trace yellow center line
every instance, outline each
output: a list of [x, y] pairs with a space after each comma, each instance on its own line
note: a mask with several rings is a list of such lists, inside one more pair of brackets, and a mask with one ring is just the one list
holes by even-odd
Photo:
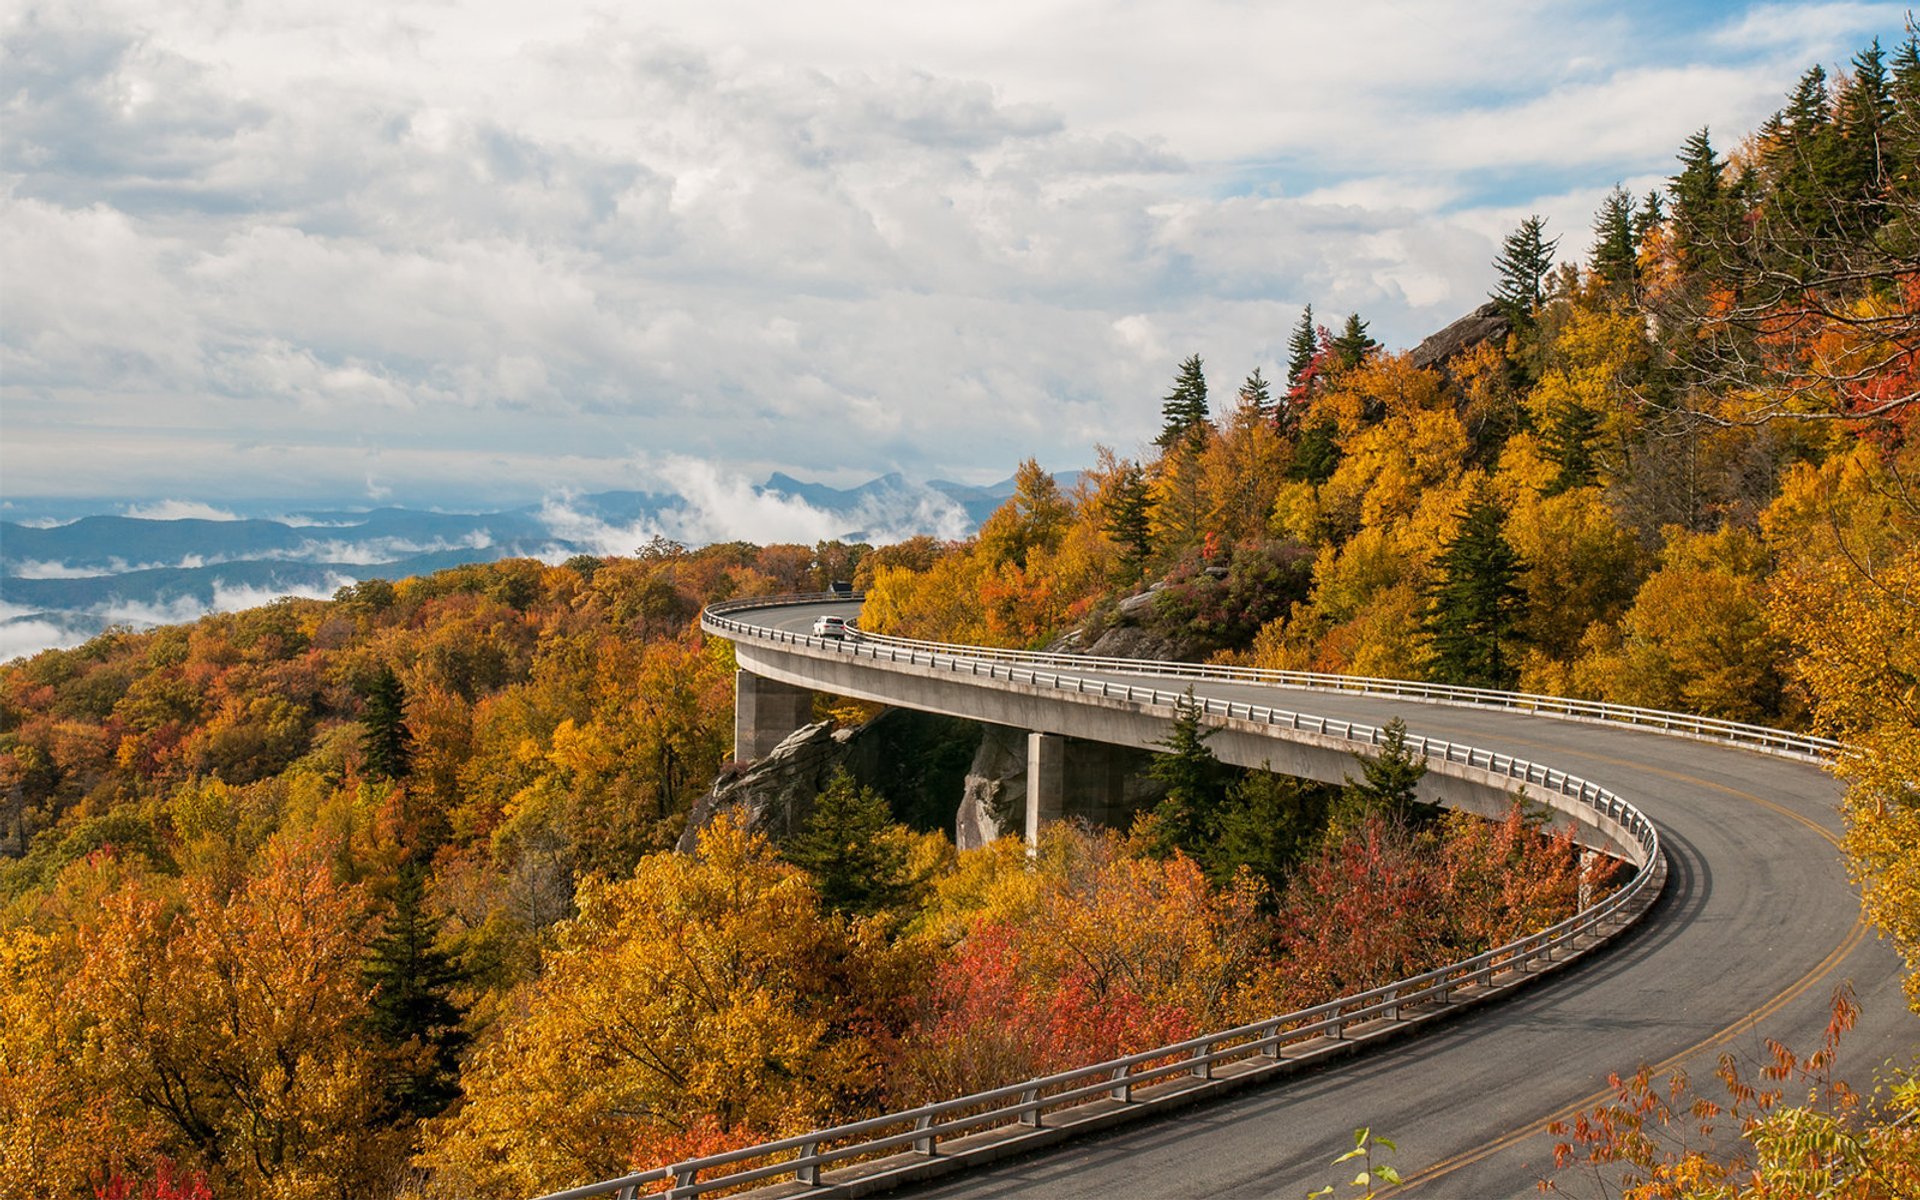
[[[1838, 946], [1799, 979], [1735, 1022], [1650, 1067], [1654, 1074], [1664, 1073], [1685, 1060], [1733, 1040], [1783, 1008], [1831, 973], [1863, 939], [1869, 927], [1861, 914]], [[1405, 1178], [1404, 1188], [1411, 1189], [1453, 1173], [1539, 1133], [1549, 1124], [1568, 1120], [1617, 1096], [1613, 1089], [1607, 1087], [1476, 1148], [1457, 1154]], [[1591, 752], [1572, 750], [1573, 754], [1600, 762], [1647, 772], [1741, 798], [1802, 824], [1838, 850], [1841, 842], [1837, 836], [1813, 820], [1782, 805], [1732, 787], [1682, 773]]]

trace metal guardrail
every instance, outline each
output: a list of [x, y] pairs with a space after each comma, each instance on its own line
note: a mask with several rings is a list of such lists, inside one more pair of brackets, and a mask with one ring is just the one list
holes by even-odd
[[[1062, 667], [1143, 676], [1175, 676], [1193, 680], [1214, 679], [1272, 686], [1384, 696], [1465, 707], [1500, 709], [1556, 718], [1620, 724], [1731, 744], [1798, 759], [1824, 762], [1846, 751], [1843, 742], [1753, 724], [1656, 709], [1527, 693], [1361, 676], [965, 646], [861, 632], [861, 642], [1036, 666]], [[801, 594], [776, 597], [745, 598], [712, 604], [703, 614], [703, 625], [714, 631], [749, 632], [762, 628], [723, 617], [725, 613], [793, 603], [859, 600], [860, 595]]]
[[[1665, 878], [1658, 830], [1640, 810], [1609, 790], [1555, 768], [1461, 744], [1415, 736], [1405, 743], [1417, 754], [1471, 766], [1564, 795], [1619, 824], [1632, 841], [1639, 869], [1623, 888], [1559, 923], [1479, 954], [1357, 994], [1085, 1067], [550, 1194], [539, 1200], [636, 1199], [655, 1185], [670, 1200], [781, 1178], [818, 1186], [823, 1168], [896, 1151], [935, 1157], [942, 1140], [1000, 1126], [1040, 1127], [1048, 1111], [1099, 1101], [1133, 1102], [1135, 1088], [1184, 1076], [1212, 1079], [1219, 1065], [1252, 1059], [1278, 1060], [1284, 1047], [1316, 1039], [1340, 1039], [1348, 1028], [1362, 1022], [1412, 1020], [1447, 1003], [1456, 989], [1493, 985], [1495, 976], [1553, 963], [1553, 953], [1592, 936], [1642, 898], [1650, 902]], [[839, 639], [792, 633], [732, 619], [728, 612], [812, 601], [847, 600], [845, 596], [797, 595], [752, 598], [712, 605], [702, 615], [702, 626], [712, 632], [896, 663], [902, 662], [1168, 709], [1188, 699], [1180, 693], [1036, 670], [1036, 665], [1122, 663], [1127, 667], [1190, 666], [1052, 655], [1019, 655], [865, 635]], [[1263, 706], [1202, 699], [1193, 702], [1207, 713], [1377, 746], [1381, 728]], [[1303, 674], [1215, 668], [1203, 678], [1269, 679]]]

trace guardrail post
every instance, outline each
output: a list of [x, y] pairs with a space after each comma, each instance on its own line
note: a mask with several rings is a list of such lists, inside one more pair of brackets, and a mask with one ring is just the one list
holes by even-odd
[[[936, 1139], [931, 1135], [916, 1139], [913, 1144], [916, 1152], [930, 1156], [936, 1155]], [[916, 1122], [916, 1131], [924, 1131], [930, 1128], [933, 1122], [933, 1114], [927, 1114], [920, 1117]]]
[[1215, 1044], [1210, 1042], [1205, 1045], [1202, 1056], [1203, 1061], [1195, 1065], [1191, 1070], [1191, 1074], [1198, 1078], [1205, 1079], [1213, 1078], [1213, 1065], [1212, 1057], [1215, 1052]]
[[1037, 1128], [1043, 1126], [1042, 1117], [1038, 1104], [1038, 1088], [1026, 1088], [1022, 1094], [1022, 1110], [1018, 1119], [1021, 1125]]
[[810, 1186], [819, 1186], [819, 1165], [817, 1161], [808, 1162], [817, 1154], [818, 1142], [809, 1141], [803, 1144], [796, 1162], [795, 1174], [798, 1182]]
[[1125, 1102], [1131, 1102], [1132, 1085], [1130, 1079], [1130, 1067], [1123, 1066], [1117, 1068], [1112, 1072], [1111, 1077], [1116, 1086], [1110, 1089], [1109, 1096], [1113, 1099]]

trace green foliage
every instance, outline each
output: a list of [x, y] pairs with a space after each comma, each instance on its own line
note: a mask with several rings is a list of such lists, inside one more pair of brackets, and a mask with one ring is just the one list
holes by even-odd
[[1195, 353], [1180, 364], [1173, 388], [1163, 400], [1163, 427], [1155, 443], [1166, 450], [1182, 442], [1199, 445], [1204, 440], [1209, 429], [1210, 412], [1207, 396], [1207, 388], [1201, 357]]
[[1313, 320], [1313, 307], [1309, 304], [1304, 308], [1300, 319], [1289, 338], [1288, 349], [1287, 387], [1290, 394], [1305, 386], [1309, 379], [1309, 369], [1320, 349], [1317, 330]]
[[[1359, 1160], [1361, 1170], [1345, 1185], [1356, 1193], [1352, 1200], [1372, 1200], [1402, 1183], [1402, 1177], [1391, 1164], [1374, 1164], [1374, 1147], [1397, 1153], [1397, 1145], [1389, 1139], [1372, 1135], [1370, 1128], [1355, 1129], [1353, 1148], [1333, 1159], [1333, 1165], [1338, 1166]], [[1337, 1190], [1333, 1184], [1307, 1193], [1307, 1200], [1333, 1196]]]
[[1589, 256], [1590, 267], [1596, 277], [1619, 299], [1629, 304], [1637, 302], [1639, 294], [1638, 238], [1634, 225], [1634, 204], [1631, 196], [1621, 185], [1616, 185], [1603, 201], [1593, 225], [1595, 240]]
[[1324, 830], [1337, 793], [1327, 786], [1276, 774], [1265, 768], [1243, 773], [1229, 784], [1218, 810], [1213, 841], [1200, 855], [1210, 877], [1224, 885], [1245, 869], [1268, 886], [1270, 897], [1278, 898], [1297, 864], [1316, 844]]
[[1368, 322], [1361, 319], [1358, 313], [1351, 313], [1347, 319], [1340, 333], [1334, 336], [1329, 344], [1337, 364], [1342, 369], [1353, 369], [1363, 364], [1381, 345], [1368, 334]]
[[818, 796], [803, 829], [781, 848], [782, 856], [814, 877], [823, 904], [835, 912], [856, 916], [870, 916], [902, 904], [913, 892], [904, 843], [893, 834], [896, 830], [887, 800], [872, 788], [860, 787], [844, 769], [838, 769]]
[[412, 739], [405, 722], [406, 690], [391, 666], [383, 665], [366, 687], [360, 721], [363, 728], [363, 746], [366, 769], [373, 777], [396, 780], [403, 779], [410, 773]]
[[1468, 686], [1510, 688], [1518, 675], [1505, 646], [1518, 624], [1525, 595], [1518, 582], [1523, 565], [1501, 531], [1504, 515], [1487, 494], [1474, 495], [1461, 517], [1458, 532], [1443, 548], [1435, 563], [1435, 580], [1427, 593], [1428, 605], [1423, 625], [1433, 652], [1433, 677], [1440, 682]]
[[453, 990], [466, 982], [466, 973], [436, 944], [441, 922], [426, 909], [426, 886], [429, 870], [411, 861], [400, 868], [378, 934], [371, 939], [362, 975], [369, 994], [367, 1023], [370, 1031], [397, 1052], [383, 1090], [393, 1119], [429, 1117], [440, 1112], [459, 1095], [459, 1055], [469, 1039], [462, 1025], [463, 1012], [452, 998]]
[[1176, 707], [1176, 715], [1167, 736], [1158, 743], [1164, 750], [1155, 754], [1149, 769], [1150, 776], [1166, 788], [1166, 795], [1152, 811], [1144, 844], [1148, 853], [1163, 858], [1178, 852], [1197, 859], [1211, 843], [1215, 823], [1224, 792], [1226, 775], [1222, 764], [1204, 742], [1217, 731], [1206, 724], [1202, 710], [1189, 689]]
[[1407, 744], [1405, 723], [1396, 717], [1386, 725], [1375, 753], [1354, 755], [1362, 767], [1362, 779], [1347, 778], [1341, 801], [1341, 824], [1350, 826], [1369, 816], [1378, 815], [1399, 823], [1424, 824], [1433, 820], [1440, 811], [1439, 806], [1418, 800], [1418, 784], [1427, 772], [1424, 762]]
[[1545, 218], [1531, 214], [1504, 241], [1501, 252], [1494, 264], [1499, 274], [1499, 281], [1490, 295], [1517, 327], [1530, 326], [1544, 298], [1544, 282], [1553, 267], [1558, 238], [1547, 239], [1544, 234]]

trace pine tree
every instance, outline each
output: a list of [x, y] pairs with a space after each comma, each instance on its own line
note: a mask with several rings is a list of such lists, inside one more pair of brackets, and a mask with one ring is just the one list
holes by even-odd
[[1211, 840], [1212, 829], [1223, 794], [1224, 774], [1222, 766], [1205, 741], [1217, 731], [1205, 724], [1202, 711], [1190, 688], [1176, 706], [1176, 715], [1167, 737], [1158, 743], [1165, 750], [1155, 754], [1148, 771], [1151, 777], [1166, 787], [1166, 795], [1153, 810], [1147, 850], [1161, 858], [1179, 851], [1197, 859]]
[[1604, 200], [1593, 227], [1596, 240], [1590, 254], [1591, 269], [1615, 295], [1630, 304], [1637, 302], [1639, 271], [1632, 196], [1622, 186], [1617, 185]]
[[1378, 813], [1396, 821], [1413, 824], [1426, 824], [1438, 814], [1439, 806], [1418, 800], [1418, 784], [1426, 773], [1426, 766], [1407, 744], [1405, 722], [1396, 716], [1383, 728], [1378, 748], [1374, 754], [1357, 753], [1355, 757], [1362, 766], [1362, 779], [1347, 778], [1336, 823], [1351, 826], [1367, 815]]
[[1547, 458], [1558, 466], [1558, 472], [1548, 488], [1548, 495], [1556, 495], [1574, 488], [1589, 486], [1596, 482], [1598, 473], [1593, 448], [1599, 427], [1600, 415], [1581, 403], [1570, 402], [1558, 406], [1551, 412], [1542, 432], [1542, 445]]
[[781, 848], [784, 857], [813, 876], [823, 904], [837, 912], [857, 916], [874, 914], [903, 903], [912, 893], [905, 844], [889, 834], [895, 827], [887, 800], [872, 788], [858, 786], [844, 768], [839, 768], [816, 798], [813, 809], [802, 829]]
[[1263, 376], [1260, 369], [1256, 367], [1243, 383], [1238, 393], [1238, 401], [1242, 409], [1261, 421], [1271, 420], [1274, 414], [1274, 406], [1270, 386]]
[[1138, 464], [1127, 462], [1121, 466], [1119, 476], [1115, 481], [1104, 527], [1105, 531], [1121, 545], [1128, 565], [1136, 569], [1151, 556], [1151, 493], [1144, 469]]
[[1287, 472], [1289, 478], [1319, 485], [1331, 479], [1341, 457], [1341, 448], [1337, 439], [1339, 426], [1332, 419], [1326, 419], [1314, 423], [1304, 428], [1297, 443], [1293, 460]]
[[1287, 386], [1290, 395], [1296, 393], [1304, 384], [1308, 377], [1309, 370], [1320, 348], [1310, 302], [1304, 309], [1300, 320], [1289, 339]]
[[1502, 532], [1503, 512], [1484, 491], [1477, 491], [1469, 501], [1455, 536], [1441, 549], [1436, 561], [1436, 579], [1427, 592], [1428, 605], [1423, 624], [1434, 656], [1434, 680], [1455, 685], [1500, 688], [1511, 687], [1517, 676], [1503, 647], [1517, 624], [1524, 595], [1517, 582], [1523, 565]]
[[1350, 369], [1360, 366], [1379, 345], [1368, 333], [1368, 322], [1362, 320], [1356, 312], [1349, 315], [1341, 333], [1333, 338], [1330, 344], [1337, 362], [1342, 369]]
[[360, 720], [366, 771], [376, 777], [401, 781], [410, 773], [412, 739], [405, 723], [405, 687], [390, 666], [384, 665], [364, 689], [364, 703]]
[[1911, 33], [1893, 54], [1890, 65], [1889, 95], [1893, 105], [1893, 114], [1889, 117], [1886, 156], [1891, 194], [1909, 199], [1920, 195], [1920, 35]]
[[1181, 362], [1173, 388], [1163, 401], [1163, 428], [1155, 444], [1168, 449], [1183, 439], [1197, 445], [1204, 441], [1209, 425], [1210, 412], [1201, 357], [1196, 354]]
[[1549, 240], [1544, 237], [1545, 218], [1532, 214], [1505, 240], [1501, 253], [1494, 264], [1499, 274], [1499, 282], [1490, 295], [1516, 327], [1531, 327], [1533, 315], [1544, 300], [1544, 281], [1554, 265], [1554, 254], [1559, 238]]
[[384, 1085], [390, 1119], [423, 1118], [438, 1114], [460, 1094], [458, 1056], [470, 1038], [462, 1026], [462, 1012], [449, 996], [466, 979], [465, 972], [436, 945], [440, 922], [425, 907], [426, 866], [410, 860], [399, 868], [388, 909], [361, 973], [368, 990], [368, 1029], [397, 1052], [392, 1061], [393, 1076]]
[[1886, 211], [1882, 198], [1890, 161], [1885, 156], [1895, 102], [1884, 54], [1876, 37], [1869, 48], [1853, 59], [1854, 72], [1845, 80], [1834, 103], [1834, 142], [1831, 189], [1842, 200], [1843, 232], [1854, 237], [1864, 236], [1878, 228]]
[[1295, 865], [1304, 857], [1324, 828], [1331, 805], [1331, 788], [1278, 774], [1264, 768], [1248, 772], [1228, 786], [1217, 818], [1217, 835], [1202, 857], [1209, 876], [1219, 883], [1229, 882], [1243, 866], [1268, 884], [1272, 895], [1278, 896]]
[[1640, 206], [1634, 215], [1633, 229], [1636, 248], [1644, 244], [1649, 235], [1666, 221], [1667, 216], [1664, 197], [1658, 190], [1650, 190], [1643, 198]]
[[1683, 170], [1671, 179], [1672, 216], [1677, 246], [1694, 265], [1711, 270], [1719, 261], [1713, 246], [1724, 239], [1725, 199], [1723, 195], [1724, 162], [1714, 153], [1706, 127], [1687, 138], [1679, 157]]

